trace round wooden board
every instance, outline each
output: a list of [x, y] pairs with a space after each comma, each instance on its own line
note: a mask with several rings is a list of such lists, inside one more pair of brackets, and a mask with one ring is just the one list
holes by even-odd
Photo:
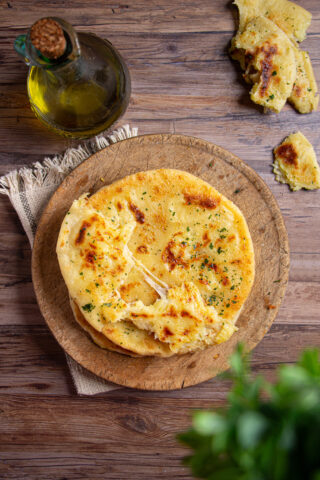
[[[32, 263], [33, 282], [40, 309], [51, 331], [61, 346], [74, 360], [93, 373], [111, 382], [134, 388], [152, 390], [172, 390], [194, 385], [209, 379], [228, 368], [228, 359], [238, 341], [244, 342], [247, 350], [253, 349], [269, 329], [277, 313], [287, 285], [289, 268], [289, 250], [286, 229], [278, 206], [270, 190], [259, 176], [241, 160], [225, 150], [203, 140], [179, 135], [158, 134], [142, 136], [122, 141], [110, 146], [88, 158], [65, 179], [50, 200], [39, 223], [34, 244]], [[69, 303], [68, 293], [60, 272], [56, 254], [56, 243], [59, 230], [66, 212], [74, 200], [86, 192], [94, 193], [103, 186], [130, 174], [156, 168], [173, 168], [187, 171], [208, 182], [239, 206], [246, 218], [254, 243], [256, 270], [254, 286], [237, 323], [239, 330], [229, 341], [196, 353], [163, 359], [154, 357], [132, 358], [119, 354], [106, 351], [96, 346], [74, 320]]]

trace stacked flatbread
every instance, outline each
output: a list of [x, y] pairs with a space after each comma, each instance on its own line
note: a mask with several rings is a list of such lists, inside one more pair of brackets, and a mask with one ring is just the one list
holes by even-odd
[[239, 31], [232, 41], [231, 56], [240, 62], [241, 67], [244, 71], [244, 77], [247, 83], [253, 84], [250, 94], [252, 101], [276, 112], [280, 112], [287, 100], [301, 113], [309, 113], [317, 109], [319, 100], [317, 84], [314, 75], [310, 58], [307, 52], [300, 50], [298, 43], [305, 39], [307, 30], [311, 21], [311, 14], [303, 8], [287, 0], [235, 0], [239, 13]]
[[103, 188], [90, 197], [85, 195], [74, 201], [62, 224], [57, 245], [57, 254], [62, 274], [68, 289], [75, 318], [100, 347], [128, 355], [151, 355], [164, 357], [191, 352], [228, 340], [236, 329], [235, 323], [252, 286], [254, 278], [254, 256], [251, 238], [245, 219], [237, 207], [207, 183], [185, 172], [174, 170], [155, 170], [132, 175]]

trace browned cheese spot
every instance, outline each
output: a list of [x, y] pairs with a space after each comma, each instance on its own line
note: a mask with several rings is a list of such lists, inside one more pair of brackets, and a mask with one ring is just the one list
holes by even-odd
[[202, 237], [203, 241], [203, 245], [204, 247], [208, 245], [210, 243], [210, 239], [208, 235], [208, 232], [205, 232]]
[[182, 255], [178, 255], [176, 256], [174, 252], [172, 250], [175, 245], [176, 245], [173, 239], [167, 245], [162, 254], [162, 261], [169, 264], [169, 270], [172, 271], [178, 265], [179, 265], [185, 268], [188, 268], [189, 266], [187, 262], [183, 260]]
[[134, 288], [138, 285], [139, 285], [139, 282], [130, 282], [130, 283], [123, 285], [121, 285], [119, 290], [122, 295], [127, 295], [130, 291], [130, 290]]
[[208, 269], [213, 270], [216, 272], [218, 271], [218, 267], [215, 263], [212, 263], [208, 264]]
[[137, 252], [142, 254], [146, 254], [148, 253], [148, 249], [147, 246], [143, 245], [139, 245], [141, 246], [138, 246], [136, 250]]
[[86, 255], [85, 259], [87, 263], [94, 264], [94, 262], [95, 252], [89, 251], [86, 254]]
[[143, 318], [148, 318], [149, 316], [150, 315], [141, 313], [139, 314], [131, 313], [131, 316], [134, 318], [140, 317]]
[[124, 269], [121, 265], [117, 265], [116, 268], [115, 268], [110, 271], [111, 275], [115, 277], [124, 271]]
[[91, 226], [90, 222], [84, 221], [83, 222], [80, 229], [78, 234], [75, 240], [75, 244], [78, 245], [82, 243], [83, 243], [85, 236], [87, 228]]
[[75, 244], [79, 245], [79, 244], [83, 243], [85, 236], [85, 235], [87, 228], [91, 226], [93, 222], [97, 221], [98, 219], [99, 218], [95, 215], [93, 215], [89, 220], [89, 222], [85, 220], [82, 223], [81, 227], [77, 236], [75, 240]]
[[184, 193], [184, 195], [185, 201], [187, 205], [197, 205], [203, 208], [211, 209], [215, 209], [219, 204], [221, 199], [217, 198], [213, 198], [206, 195], [200, 194], [192, 194]]
[[190, 318], [194, 320], [198, 320], [198, 319], [188, 312], [184, 310], [181, 311], [181, 315], [182, 317], [186, 317]]
[[165, 327], [163, 331], [164, 338], [165, 337], [172, 336], [174, 335], [168, 327]]
[[141, 212], [137, 206], [130, 202], [129, 207], [131, 211], [134, 215], [138, 223], [143, 224], [145, 221], [145, 217], [143, 213], [144, 212]]
[[123, 207], [122, 208], [122, 204], [118, 201], [117, 203], [117, 207], [119, 211], [121, 211]]
[[302, 88], [298, 85], [294, 84], [293, 90], [295, 95], [298, 97], [301, 97], [303, 93]]
[[298, 160], [297, 162], [298, 157], [297, 153], [294, 148], [292, 144], [291, 145], [290, 143], [281, 145], [275, 150], [275, 154], [282, 159], [285, 163], [289, 165], [294, 165], [296, 168], [298, 165]]
[[177, 317], [178, 315], [176, 311], [173, 306], [170, 306], [169, 312], [161, 314], [163, 315], [161, 316]]
[[237, 264], [238, 265], [242, 263], [242, 260], [240, 259], [233, 259], [235, 260], [231, 261], [231, 264]]
[[261, 77], [262, 81], [260, 89], [260, 97], [264, 97], [269, 86], [270, 82], [272, 78], [272, 72], [274, 71], [273, 58], [275, 54], [277, 54], [278, 50], [277, 46], [270, 45], [270, 42], [265, 42], [267, 43], [257, 50], [264, 54], [264, 57], [261, 61]]
[[230, 282], [230, 281], [228, 277], [222, 277], [222, 284], [225, 286], [231, 283]]

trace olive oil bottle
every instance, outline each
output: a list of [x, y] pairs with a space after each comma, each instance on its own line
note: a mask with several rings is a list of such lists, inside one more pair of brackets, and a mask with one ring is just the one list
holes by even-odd
[[61, 19], [53, 17], [39, 20], [32, 27], [26, 35], [20, 35], [15, 41], [15, 50], [24, 57], [26, 63], [30, 66], [27, 83], [28, 93], [31, 107], [35, 114], [46, 126], [60, 134], [70, 137], [83, 138], [90, 137], [110, 127], [125, 111], [129, 102], [130, 94], [130, 78], [128, 70], [123, 60], [111, 43], [90, 33], [76, 33], [68, 23]]

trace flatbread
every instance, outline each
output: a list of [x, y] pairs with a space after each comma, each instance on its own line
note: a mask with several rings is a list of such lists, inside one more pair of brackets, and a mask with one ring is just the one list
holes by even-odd
[[294, 3], [287, 0], [235, 0], [234, 3], [238, 7], [239, 13], [239, 29], [241, 33], [244, 30], [248, 22], [254, 18], [259, 16], [263, 16], [274, 22], [291, 40], [301, 42], [306, 38], [306, 32], [311, 22], [312, 17], [311, 13], [306, 10], [302, 7]]
[[317, 161], [315, 152], [311, 144], [301, 132], [297, 132], [288, 136], [279, 146], [274, 149], [275, 161], [274, 159], [273, 170], [276, 176], [276, 180], [280, 182], [289, 184], [291, 189], [295, 191], [302, 189], [302, 188], [311, 190], [320, 188], [320, 169]]
[[250, 93], [252, 101], [276, 112], [280, 112], [291, 94], [296, 76], [296, 68], [294, 47], [287, 36], [276, 24], [264, 17], [260, 16], [252, 19], [246, 25], [243, 31], [237, 34], [232, 41], [231, 57], [241, 62], [241, 67], [245, 70], [244, 77], [248, 83], [254, 83]]
[[74, 202], [62, 223], [57, 245], [57, 251], [60, 268], [70, 294], [91, 326], [103, 334], [116, 345], [139, 354], [166, 356], [194, 351], [215, 343], [226, 341], [236, 329], [235, 324], [245, 301], [250, 292], [254, 278], [254, 256], [251, 238], [245, 219], [238, 208], [207, 183], [185, 172], [174, 170], [154, 170], [129, 176], [100, 190], [89, 198], [84, 196]]
[[295, 48], [296, 74], [296, 79], [295, 79], [292, 92], [288, 100], [300, 113], [308, 113], [317, 110], [319, 101], [318, 88], [315, 78], [310, 58], [308, 53], [297, 48]]

